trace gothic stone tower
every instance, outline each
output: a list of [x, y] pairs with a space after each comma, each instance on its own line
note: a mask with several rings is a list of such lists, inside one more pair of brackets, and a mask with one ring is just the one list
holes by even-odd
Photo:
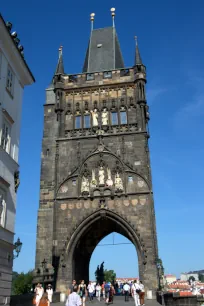
[[[79, 280], [84, 278], [87, 283], [89, 277], [89, 262], [94, 249], [101, 239], [112, 232], [120, 233], [129, 239], [135, 246], [138, 254], [139, 276], [144, 283], [147, 290], [156, 290], [158, 285], [157, 257], [158, 259], [157, 243], [148, 142], [149, 136], [147, 127], [149, 115], [145, 92], [146, 76], [146, 68], [142, 62], [137, 43], [136, 45], [134, 65], [130, 68], [125, 68], [115, 27], [92, 30], [82, 73], [71, 75], [64, 72], [62, 48], [60, 48], [57, 68], [51, 86], [46, 90], [47, 97], [44, 109], [44, 131], [42, 147], [41, 177], [40, 184], [40, 203], [38, 217], [36, 261], [36, 282], [40, 280], [46, 282], [52, 281], [57, 290], [62, 291], [66, 289], [73, 279]], [[42, 269], [42, 261], [47, 266]]]

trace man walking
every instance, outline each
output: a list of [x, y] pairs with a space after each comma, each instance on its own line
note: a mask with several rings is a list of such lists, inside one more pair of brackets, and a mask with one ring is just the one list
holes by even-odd
[[73, 292], [69, 294], [69, 295], [66, 302], [65, 306], [81, 306], [82, 304], [80, 297], [77, 293], [78, 289], [78, 288], [79, 287], [75, 286], [71, 289], [73, 289]]
[[88, 287], [87, 286], [89, 296], [90, 302], [93, 302], [93, 297], [95, 289], [94, 285], [90, 280]]
[[125, 298], [125, 302], [128, 302], [129, 301], [130, 287], [128, 283], [125, 283], [125, 285], [123, 287]]
[[133, 297], [135, 302], [135, 306], [140, 306], [140, 302], [139, 295], [141, 291], [140, 286], [136, 281], [136, 279], [133, 284], [131, 289], [132, 291], [132, 297]]

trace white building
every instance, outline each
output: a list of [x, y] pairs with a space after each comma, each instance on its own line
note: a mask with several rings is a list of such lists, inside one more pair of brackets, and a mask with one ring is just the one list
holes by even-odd
[[190, 277], [192, 277], [196, 280], [194, 281], [198, 281], [199, 279], [199, 273], [195, 271], [196, 272], [181, 273], [180, 278], [182, 281], [188, 281]]
[[176, 281], [177, 280], [176, 276], [171, 274], [168, 274], [164, 276], [165, 280], [167, 284], [170, 284]]
[[19, 42], [15, 32], [11, 34], [11, 24], [6, 24], [1, 15], [0, 16], [0, 305], [1, 305], [10, 300], [12, 273], [14, 241], [14, 231], [16, 208], [16, 193], [19, 182], [18, 175], [18, 162], [19, 150], [20, 128], [22, 101], [24, 86], [32, 84], [35, 80], [24, 59], [23, 54], [23, 47], [19, 45]]

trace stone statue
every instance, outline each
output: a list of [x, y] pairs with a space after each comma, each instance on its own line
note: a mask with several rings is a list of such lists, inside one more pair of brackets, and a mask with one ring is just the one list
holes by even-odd
[[110, 187], [114, 186], [113, 185], [113, 180], [111, 178], [111, 171], [108, 167], [107, 169], [107, 174], [108, 178], [106, 182], [106, 185]]
[[0, 212], [0, 225], [3, 227], [5, 227], [6, 215], [6, 203], [2, 196], [1, 195], [0, 202], [1, 209]]
[[105, 178], [103, 166], [100, 166], [99, 171], [99, 185], [104, 185], [104, 182]]
[[94, 188], [97, 186], [97, 181], [95, 175], [95, 169], [92, 169], [92, 174], [91, 187]]
[[123, 186], [122, 179], [120, 177], [118, 171], [115, 176], [115, 189], [119, 191], [123, 191]]
[[102, 117], [102, 125], [108, 125], [108, 113], [106, 107], [104, 110], [103, 108]]
[[87, 179], [84, 175], [82, 179], [81, 189], [81, 193], [89, 193], [89, 182], [88, 177]]
[[92, 110], [91, 112], [92, 116], [93, 126], [98, 126], [98, 113], [96, 107], [93, 112]]

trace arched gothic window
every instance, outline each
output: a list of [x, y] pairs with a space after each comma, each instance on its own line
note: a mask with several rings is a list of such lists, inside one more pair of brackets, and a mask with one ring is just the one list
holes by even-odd
[[91, 127], [90, 114], [85, 114], [84, 117], [84, 128], [90, 128]]
[[115, 110], [115, 112], [111, 112], [111, 121], [112, 125], [118, 125], [118, 114]]
[[123, 124], [127, 124], [127, 114], [126, 110], [121, 110], [120, 113], [120, 123]]
[[76, 117], [75, 115], [75, 129], [81, 129], [82, 125], [82, 119], [81, 115], [77, 115]]

